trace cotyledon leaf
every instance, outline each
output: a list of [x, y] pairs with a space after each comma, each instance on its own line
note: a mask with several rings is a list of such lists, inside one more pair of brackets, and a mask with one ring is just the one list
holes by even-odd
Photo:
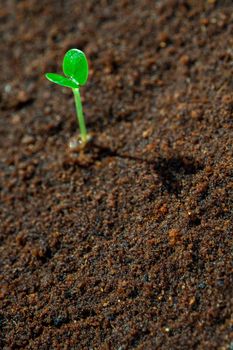
[[66, 77], [60, 75], [55, 73], [46, 73], [45, 75], [48, 80], [62, 86], [72, 88], [72, 89], [79, 88], [79, 84]]
[[88, 63], [85, 55], [81, 50], [75, 49], [70, 49], [65, 55], [63, 61], [63, 71], [66, 76], [70, 78], [72, 78], [76, 81], [81, 85], [85, 85], [86, 82], [88, 77]]

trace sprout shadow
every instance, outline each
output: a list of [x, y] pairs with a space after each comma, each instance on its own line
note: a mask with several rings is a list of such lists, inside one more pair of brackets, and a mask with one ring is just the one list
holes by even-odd
[[161, 157], [159, 157], [154, 164], [154, 169], [157, 173], [165, 189], [170, 193], [177, 195], [181, 193], [183, 186], [183, 180], [190, 176], [191, 176], [203, 169], [203, 165], [197, 162], [194, 158], [190, 157], [182, 157], [176, 156], [178, 157], [173, 157], [168, 159]]
[[149, 160], [145, 158], [131, 155], [114, 150], [106, 146], [101, 145], [97, 143], [93, 139], [92, 146], [90, 143], [90, 151], [92, 155], [92, 164], [96, 161], [100, 161], [107, 157], [117, 157], [121, 159], [131, 160], [142, 163], [148, 164], [150, 171], [155, 171], [158, 176], [159, 180], [162, 184], [163, 189], [165, 189], [168, 193], [176, 195], [176, 196], [180, 194], [183, 188], [184, 184], [184, 180], [187, 180], [187, 178], [193, 176], [205, 167], [197, 161], [191, 156], [178, 156], [167, 158], [160, 156], [153, 160]]

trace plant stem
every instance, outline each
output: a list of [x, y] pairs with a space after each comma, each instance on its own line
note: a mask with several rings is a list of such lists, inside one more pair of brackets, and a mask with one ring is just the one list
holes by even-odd
[[79, 89], [80, 88], [75, 88], [77, 89], [72, 89], [74, 94], [76, 110], [77, 118], [79, 124], [81, 139], [84, 144], [87, 142], [87, 133], [84, 116], [83, 114], [82, 105]]

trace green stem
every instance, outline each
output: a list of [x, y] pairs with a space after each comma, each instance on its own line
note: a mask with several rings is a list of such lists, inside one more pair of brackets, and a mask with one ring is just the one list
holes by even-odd
[[72, 89], [74, 94], [76, 110], [77, 118], [79, 124], [81, 139], [83, 143], [86, 143], [87, 141], [87, 133], [84, 116], [83, 114], [82, 105], [79, 89], [80, 88], [74, 88], [76, 89]]

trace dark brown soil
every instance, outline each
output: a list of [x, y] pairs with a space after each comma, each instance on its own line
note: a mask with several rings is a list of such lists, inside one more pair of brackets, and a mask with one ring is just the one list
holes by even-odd
[[[1, 0], [0, 17], [1, 76], [0, 103], [0, 349], [88, 349], [118, 350], [135, 349], [176, 349], [233, 350], [232, 238], [233, 228], [232, 144], [233, 96], [233, 5], [231, 0], [160, 0], [98, 0], [25, 0], [19, 1]], [[69, 152], [67, 143], [77, 130], [72, 92], [45, 81], [43, 74], [48, 71], [61, 72], [62, 55], [73, 46], [84, 50], [90, 62], [90, 78], [82, 94], [88, 129], [95, 135], [84, 156]]]

